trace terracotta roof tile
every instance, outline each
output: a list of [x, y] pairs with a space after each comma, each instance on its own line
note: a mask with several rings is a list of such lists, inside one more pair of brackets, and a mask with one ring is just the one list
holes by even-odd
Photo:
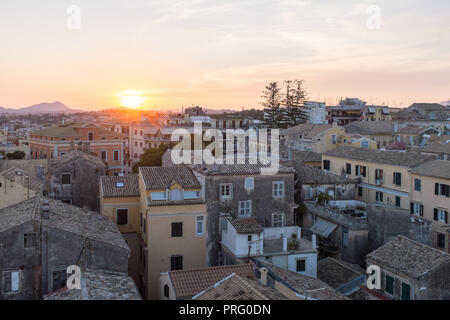
[[244, 219], [231, 219], [230, 221], [231, 225], [235, 228], [237, 233], [249, 234], [250, 233], [255, 234], [253, 233], [258, 233], [258, 234], [264, 231], [263, 227], [259, 224], [257, 222], [254, 218], [246, 218]]
[[101, 185], [103, 197], [136, 197], [140, 196], [139, 189], [139, 183], [137, 174], [129, 174], [131, 175], [119, 176], [101, 176]]
[[200, 184], [190, 168], [182, 166], [178, 166], [176, 167], [140, 167], [139, 170], [143, 177], [144, 182], [147, 190], [163, 190], [167, 189], [175, 182], [179, 184], [184, 188], [200, 188]]

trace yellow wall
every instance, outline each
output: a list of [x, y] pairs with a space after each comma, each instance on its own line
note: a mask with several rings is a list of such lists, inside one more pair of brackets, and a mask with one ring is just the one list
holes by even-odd
[[[444, 222], [434, 220], [434, 208], [444, 209], [450, 212], [450, 199], [445, 196], [434, 194], [435, 187], [435, 183], [450, 185], [450, 180], [441, 179], [432, 177], [423, 176], [412, 174], [411, 177], [411, 201], [422, 204], [424, 207], [424, 218], [432, 222], [432, 243], [433, 247], [437, 248], [437, 233], [446, 234], [447, 227], [442, 227], [447, 224]], [[421, 179], [421, 191], [414, 191], [414, 179]], [[450, 249], [448, 244], [449, 238], [449, 234], [447, 233], [445, 248], [444, 250], [449, 253]], [[441, 247], [437, 249], [443, 250]]]
[[139, 233], [140, 229], [140, 206], [139, 197], [118, 197], [114, 198], [101, 198], [101, 213], [116, 222], [117, 214], [116, 216], [117, 209], [128, 209], [128, 225], [118, 225], [118, 228], [121, 233]]
[[[375, 178], [375, 169], [382, 169], [384, 172], [384, 182], [378, 186], [387, 189], [383, 194], [383, 204], [389, 204], [393, 206], [395, 205], [395, 195], [390, 194], [388, 193], [389, 189], [409, 193], [411, 188], [411, 178], [407, 167], [395, 166], [379, 163], [374, 163], [366, 161], [341, 158], [332, 157], [327, 155], [322, 155], [323, 160], [330, 160], [330, 172], [339, 175], [341, 175], [343, 168], [345, 170], [347, 162], [351, 164], [352, 170], [351, 175], [348, 175], [349, 178], [359, 178], [355, 174], [355, 165], [366, 166], [366, 177], [360, 177], [362, 183], [376, 185]], [[360, 200], [371, 203], [376, 203], [376, 191], [363, 188], [363, 196], [359, 199], [356, 191], [356, 197]], [[402, 177], [401, 186], [393, 185], [393, 172], [400, 172]], [[401, 208], [409, 210], [410, 208], [410, 203], [409, 198], [401, 197]]]
[[[332, 126], [331, 128], [323, 132], [313, 139], [314, 142], [312, 151], [319, 153], [323, 153], [333, 149], [337, 147], [338, 146], [338, 142], [343, 135], [345, 134], [345, 130], [343, 127], [337, 126]], [[332, 135], [336, 135], [336, 144], [332, 144]]]

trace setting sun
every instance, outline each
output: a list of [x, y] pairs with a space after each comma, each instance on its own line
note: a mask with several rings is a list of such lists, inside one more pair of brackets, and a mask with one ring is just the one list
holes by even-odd
[[143, 97], [141, 92], [134, 90], [127, 90], [120, 94], [119, 93], [120, 100], [120, 104], [125, 107], [130, 108], [138, 108], [142, 106], [146, 99]]

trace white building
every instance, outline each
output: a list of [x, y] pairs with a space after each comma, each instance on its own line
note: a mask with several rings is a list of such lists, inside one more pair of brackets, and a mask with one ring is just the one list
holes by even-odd
[[326, 119], [326, 107], [325, 102], [305, 101], [304, 104], [306, 111], [307, 109], [308, 117], [308, 121], [312, 124], [327, 124], [328, 122]]

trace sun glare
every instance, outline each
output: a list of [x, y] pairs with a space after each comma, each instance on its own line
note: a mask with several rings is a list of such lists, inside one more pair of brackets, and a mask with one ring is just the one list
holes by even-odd
[[120, 94], [119, 93], [120, 101], [120, 102], [123, 107], [132, 108], [138, 108], [142, 106], [146, 99], [143, 97], [141, 92], [134, 90], [127, 90]]

